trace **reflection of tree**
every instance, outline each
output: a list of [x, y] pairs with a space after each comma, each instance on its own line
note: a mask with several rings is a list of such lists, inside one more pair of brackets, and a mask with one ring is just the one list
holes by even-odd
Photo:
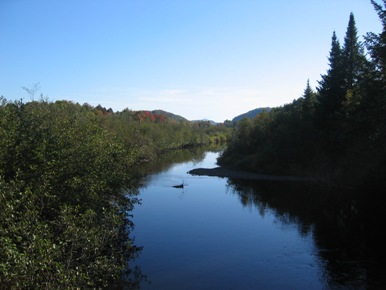
[[202, 161], [205, 157], [206, 150], [202, 147], [195, 147], [197, 148], [175, 150], [171, 151], [159, 156], [157, 159], [151, 162], [144, 164], [136, 169], [138, 173], [144, 175], [152, 173], [156, 173], [166, 171], [171, 168], [177, 164], [191, 161], [198, 162]]
[[[174, 150], [161, 155], [155, 160], [137, 167], [135, 169], [136, 175], [141, 176], [145, 176], [149, 174], [156, 173], [169, 170], [169, 169], [178, 164], [188, 162], [193, 162], [195, 165], [203, 161], [205, 157], [207, 152], [217, 152], [224, 147], [212, 145], [210, 146], [195, 147], [187, 149]], [[146, 180], [141, 180], [145, 183], [146, 183]]]
[[229, 190], [238, 196], [241, 203], [244, 207], [255, 207], [262, 217], [268, 211], [272, 212], [278, 221], [285, 225], [297, 225], [300, 234], [305, 235], [312, 232], [324, 270], [330, 288], [346, 286], [355, 289], [364, 289], [371, 285], [385, 285], [386, 281], [380, 269], [384, 269], [383, 262], [383, 245], [379, 242], [380, 232], [379, 228], [384, 225], [384, 215], [376, 212], [369, 212], [366, 208], [374, 208], [374, 206], [367, 206], [370, 194], [365, 195], [359, 192], [321, 188], [313, 184], [261, 181], [257, 182], [234, 180], [229, 179], [228, 184]]

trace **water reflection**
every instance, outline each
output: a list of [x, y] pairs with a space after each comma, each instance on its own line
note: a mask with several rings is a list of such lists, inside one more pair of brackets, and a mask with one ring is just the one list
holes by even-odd
[[[208, 154], [207, 147], [194, 150], [183, 150], [166, 155], [155, 163], [144, 166], [140, 174], [147, 176], [141, 189], [142, 206], [135, 209], [134, 216], [136, 243], [144, 248], [138, 260], [139, 265], [152, 284], [142, 283], [142, 289], [334, 289], [383, 289], [386, 284], [384, 260], [383, 232], [385, 217], [382, 200], [383, 192], [367, 186], [365, 191], [334, 190], [311, 184], [288, 182], [257, 182], [205, 177], [190, 176], [185, 173], [196, 167], [214, 167], [215, 153]], [[186, 188], [172, 188], [181, 178], [188, 183]]]
[[278, 221], [284, 225], [294, 225], [302, 236], [311, 234], [314, 238], [318, 256], [324, 271], [323, 276], [327, 289], [384, 289], [386, 282], [384, 271], [384, 248], [382, 235], [385, 218], [384, 211], [369, 198], [373, 193], [347, 190], [335, 190], [311, 184], [288, 182], [249, 182], [229, 179], [227, 185], [229, 191], [236, 195], [244, 207], [256, 207], [262, 218], [268, 211], [273, 213]]
[[169, 170], [175, 166], [182, 163], [186, 162], [190, 162], [194, 165], [199, 163], [203, 161], [208, 151], [209, 152], [221, 152], [225, 147], [217, 145], [213, 145], [209, 146], [196, 147], [188, 149], [173, 150], [164, 154], [157, 159], [149, 163], [146, 163], [139, 167], [135, 169], [136, 173], [144, 177], [154, 173], [163, 172]]

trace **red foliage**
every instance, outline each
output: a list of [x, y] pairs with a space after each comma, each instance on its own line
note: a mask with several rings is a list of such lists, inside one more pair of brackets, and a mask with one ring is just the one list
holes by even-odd
[[165, 116], [161, 114], [153, 114], [152, 112], [148, 111], [138, 111], [136, 115], [139, 121], [142, 122], [154, 122], [159, 123], [164, 122], [167, 120], [166, 116]]

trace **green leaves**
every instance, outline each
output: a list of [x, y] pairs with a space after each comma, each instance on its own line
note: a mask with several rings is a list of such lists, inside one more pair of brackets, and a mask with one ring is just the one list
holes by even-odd
[[201, 127], [185, 120], [168, 120], [167, 116], [146, 113], [139, 115], [128, 110], [115, 113], [109, 110], [63, 101], [52, 103], [45, 101], [24, 103], [20, 101], [8, 102], [2, 97], [0, 103], [0, 214], [0, 284], [5, 288], [86, 288], [105, 287], [118, 283], [127, 267], [127, 262], [139, 249], [128, 239], [132, 224], [128, 218], [128, 213], [138, 201], [135, 196], [138, 179], [130, 175], [135, 165], [141, 161], [154, 159], [163, 152], [179, 148], [204, 144], [210, 142], [209, 135], [215, 140], [226, 139], [225, 134], [230, 130], [209, 125]]
[[118, 283], [130, 257], [137, 251], [137, 247], [131, 245], [128, 232], [132, 226], [126, 214], [136, 202], [135, 197], [130, 197], [127, 191], [135, 183], [127, 172], [133, 162], [129, 153], [117, 139], [114, 133], [108, 131], [100, 125], [95, 115], [81, 106], [67, 102], [50, 103], [44, 102], [33, 102], [25, 104], [18, 102], [10, 103], [3, 101], [0, 110], [0, 245], [0, 283], [3, 288], [73, 288], [106, 287], [112, 284]]

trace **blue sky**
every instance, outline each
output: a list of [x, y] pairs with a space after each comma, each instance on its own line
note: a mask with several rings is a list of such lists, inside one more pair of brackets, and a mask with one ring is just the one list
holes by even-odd
[[284, 105], [301, 96], [308, 78], [314, 88], [328, 67], [328, 58], [333, 30], [343, 44], [350, 13], [354, 13], [359, 36], [369, 32], [381, 32], [381, 24], [369, 0], [204, 0], [38, 0], [0, 0], [0, 94], [10, 100], [21, 99], [29, 102], [30, 98], [21, 87], [31, 88], [38, 82], [41, 90], [36, 95], [42, 94], [52, 101], [64, 99], [96, 106], [100, 104], [115, 111], [127, 108], [134, 110], [146, 110], [161, 109], [183, 116], [190, 120], [206, 118], [220, 122], [259, 107]]

